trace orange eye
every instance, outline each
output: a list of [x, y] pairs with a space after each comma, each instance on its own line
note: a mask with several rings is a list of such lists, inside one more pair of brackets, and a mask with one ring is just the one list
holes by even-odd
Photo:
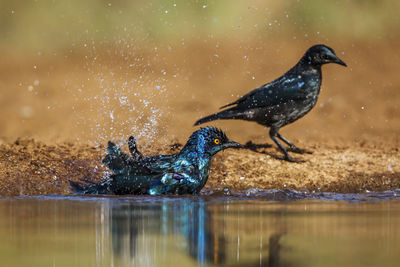
[[214, 143], [218, 145], [219, 143], [220, 145], [220, 139], [216, 138], [215, 140], [214, 138]]

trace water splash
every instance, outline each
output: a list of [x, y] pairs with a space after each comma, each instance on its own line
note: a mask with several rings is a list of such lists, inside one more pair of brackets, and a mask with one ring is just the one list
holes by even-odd
[[[161, 121], [167, 109], [165, 105], [161, 107], [159, 103], [166, 103], [162, 100], [167, 92], [167, 86], [168, 74], [166, 69], [161, 68], [162, 66], [153, 66], [153, 61], [155, 57], [145, 56], [140, 53], [140, 47], [134, 45], [135, 41], [128, 38], [124, 40], [116, 40], [112, 49], [108, 48], [99, 52], [95, 42], [87, 42], [84, 68], [88, 76], [87, 81], [82, 82], [74, 91], [75, 97], [90, 107], [90, 112], [81, 115], [79, 108], [74, 110], [77, 114], [80, 126], [90, 129], [90, 138], [97, 146], [104, 145], [109, 139], [123, 145], [131, 134], [139, 140], [144, 137], [146, 142], [141, 142], [145, 146], [155, 137], [160, 135]], [[155, 70], [160, 67], [160, 73]]]

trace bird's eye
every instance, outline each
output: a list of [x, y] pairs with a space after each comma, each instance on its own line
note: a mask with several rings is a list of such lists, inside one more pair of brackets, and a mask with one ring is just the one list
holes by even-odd
[[216, 138], [215, 140], [214, 138], [214, 143], [218, 145], [219, 143], [220, 145], [220, 139]]

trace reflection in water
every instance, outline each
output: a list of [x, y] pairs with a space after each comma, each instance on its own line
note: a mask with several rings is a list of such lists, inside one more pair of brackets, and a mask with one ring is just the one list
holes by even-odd
[[141, 266], [327, 266], [398, 266], [400, 259], [400, 200], [374, 202], [314, 201], [265, 201], [220, 197], [125, 197], [121, 198], [107, 197], [40, 197], [36, 198], [16, 198], [0, 200], [0, 266]]
[[[255, 266], [280, 266], [279, 254], [282, 247], [279, 242], [285, 232], [271, 232], [270, 236], [265, 239], [268, 244], [264, 244], [262, 231], [259, 234], [259, 241], [247, 248], [247, 244], [257, 240], [247, 240], [246, 236], [240, 234], [240, 225], [237, 221], [236, 231], [231, 232], [232, 227], [226, 225], [226, 223], [236, 223], [226, 221], [224, 217], [219, 216], [218, 212], [227, 208], [229, 209], [229, 204], [221, 208], [209, 205], [202, 199], [193, 200], [189, 198], [177, 201], [166, 200], [154, 203], [139, 204], [135, 202], [113, 203], [111, 208], [109, 221], [112, 235], [112, 246], [114, 254], [124, 262], [143, 263], [150, 264], [150, 262], [143, 262], [144, 259], [158, 258], [150, 255], [156, 249], [161, 256], [164, 248], [151, 247], [152, 239], [157, 236], [161, 238], [160, 242], [157, 246], [166, 242], [169, 246], [168, 251], [180, 250], [186, 253], [199, 264], [205, 264]], [[173, 238], [173, 242], [167, 242]], [[256, 257], [248, 257], [252, 254]], [[283, 225], [279, 225], [280, 230]]]

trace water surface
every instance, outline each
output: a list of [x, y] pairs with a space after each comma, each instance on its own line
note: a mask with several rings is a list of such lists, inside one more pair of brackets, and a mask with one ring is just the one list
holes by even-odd
[[364, 197], [351, 201], [351, 196], [345, 201], [334, 201], [307, 199], [292, 201], [275, 201], [223, 196], [217, 197], [79, 197], [46, 197], [12, 198], [0, 200], [0, 266], [185, 266], [399, 266], [400, 258], [400, 199], [373, 201], [381, 198], [377, 197]]

